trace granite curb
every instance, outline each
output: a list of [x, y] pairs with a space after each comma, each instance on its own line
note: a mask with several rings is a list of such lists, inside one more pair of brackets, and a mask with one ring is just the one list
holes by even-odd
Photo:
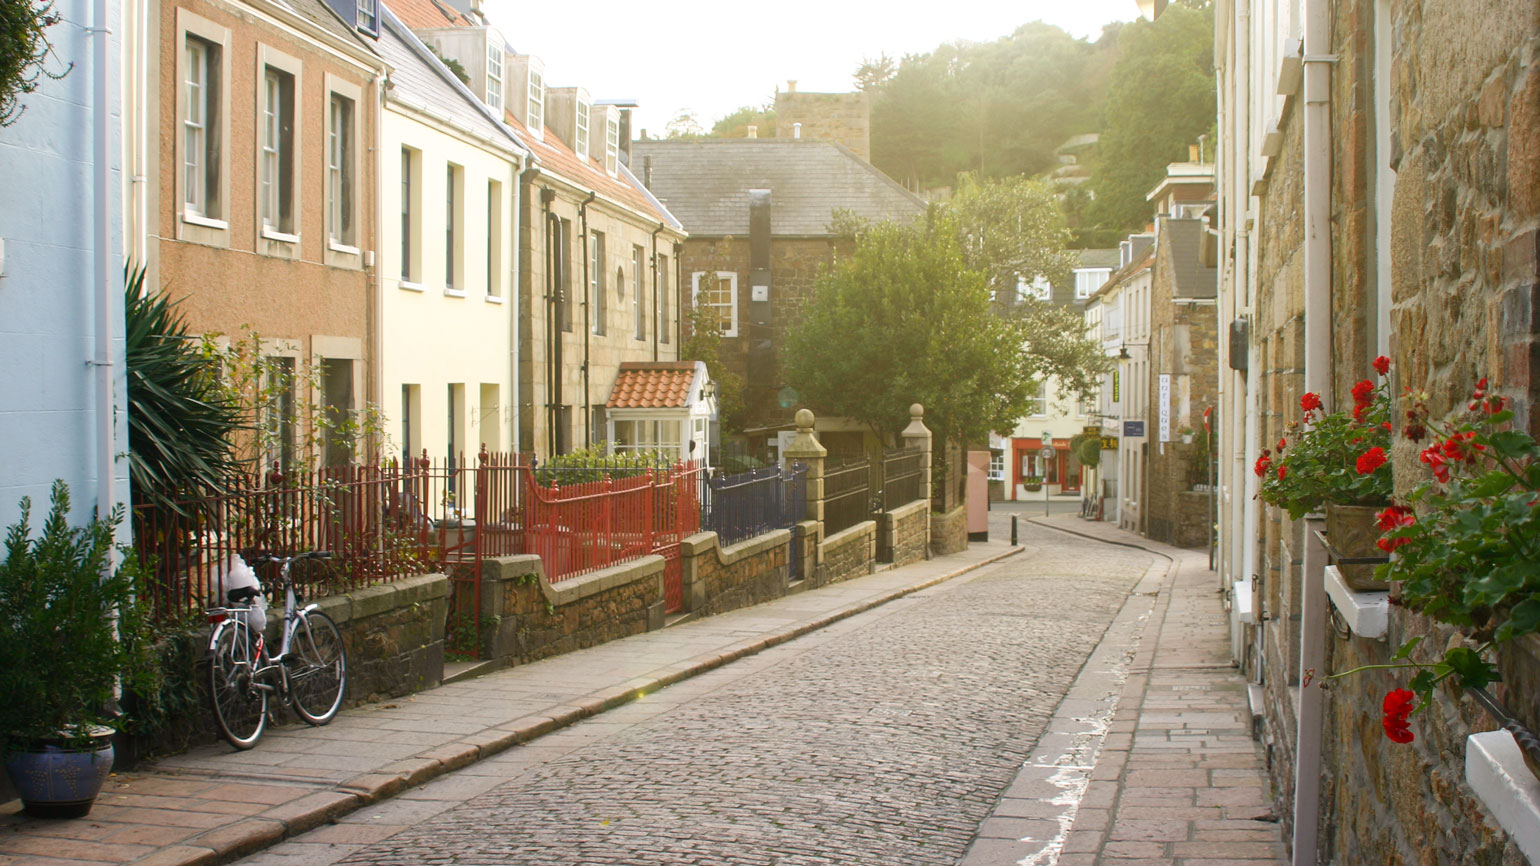
[[813, 632], [840, 621], [1019, 554], [1023, 548], [1016, 546], [929, 578], [835, 610], [791, 628], [744, 641], [717, 652], [706, 652], [684, 663], [668, 667], [659, 676], [635, 678], [624, 683], [595, 690], [569, 704], [550, 708], [561, 711], [531, 715], [490, 727], [349, 779], [328, 790], [321, 790], [183, 840], [128, 862], [140, 866], [216, 866], [248, 855], [315, 828], [365, 806], [386, 800], [414, 787], [629, 702], [650, 693]]

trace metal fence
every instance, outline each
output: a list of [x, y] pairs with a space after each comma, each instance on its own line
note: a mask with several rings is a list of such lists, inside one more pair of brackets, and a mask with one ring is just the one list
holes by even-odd
[[824, 476], [824, 532], [827, 537], [871, 518], [873, 503], [871, 499], [872, 484], [870, 460], [862, 459], [847, 459], [836, 463], [832, 458], [826, 464]]
[[767, 467], [730, 475], [717, 474], [708, 480], [708, 495], [703, 512], [703, 527], [717, 533], [721, 545], [730, 545], [767, 532], [793, 526], [805, 514], [806, 466], [797, 461], [784, 468]]
[[914, 501], [923, 498], [924, 452], [916, 447], [884, 452], [881, 463], [881, 479], [879, 483], [882, 510], [890, 511]]

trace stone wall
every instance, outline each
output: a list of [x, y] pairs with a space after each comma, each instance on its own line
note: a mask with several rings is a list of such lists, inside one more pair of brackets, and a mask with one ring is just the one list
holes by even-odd
[[819, 556], [822, 567], [822, 576], [817, 585], [833, 583], [872, 573], [872, 568], [875, 560], [876, 522], [868, 520], [826, 538], [819, 546]]
[[483, 631], [482, 657], [503, 659], [508, 663], [522, 663], [595, 645], [661, 627], [664, 619], [663, 556], [649, 555], [594, 573], [570, 577], [553, 584], [545, 578], [542, 560], [533, 554], [486, 560], [482, 577], [482, 618], [493, 623]]
[[929, 540], [929, 502], [921, 499], [879, 516], [884, 526], [878, 528], [892, 541], [892, 566], [898, 567], [925, 559]]
[[950, 511], [943, 513], [931, 513], [930, 518], [930, 542], [932, 551], [939, 556], [959, 552], [966, 549], [968, 541], [965, 505], [960, 505]]
[[1187, 548], [1208, 548], [1212, 542], [1213, 512], [1214, 505], [1208, 492], [1188, 490], [1180, 492], [1177, 497], [1179, 504], [1176, 511], [1177, 516], [1174, 533], [1173, 543], [1177, 546]]
[[[449, 579], [441, 573], [411, 577], [337, 596], [316, 599], [318, 606], [338, 624], [348, 651], [348, 701], [349, 705], [406, 694], [437, 686], [443, 677], [444, 639]], [[281, 610], [269, 612], [270, 640], [281, 637]]]
[[767, 601], [785, 594], [789, 583], [788, 558], [792, 537], [791, 530], [776, 530], [727, 547], [720, 546], [715, 532], [698, 533], [683, 540], [682, 548], [686, 611], [700, 615], [711, 615]]
[[801, 123], [800, 135], [802, 139], [834, 141], [842, 145], [864, 160], [870, 162], [870, 106], [867, 94], [860, 91], [848, 93], [813, 93], [791, 91], [777, 92], [775, 102], [776, 138], [791, 138], [795, 135], [794, 124]]

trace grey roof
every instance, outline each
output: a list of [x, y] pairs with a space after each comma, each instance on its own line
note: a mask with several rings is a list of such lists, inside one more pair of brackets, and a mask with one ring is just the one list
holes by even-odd
[[1120, 250], [1116, 247], [1112, 248], [1084, 249], [1079, 251], [1079, 268], [1109, 268], [1116, 270], [1120, 265]]
[[372, 41], [362, 36], [345, 22], [322, 0], [271, 0], [273, 5], [285, 7], [310, 20], [344, 41], [360, 46], [373, 52]]
[[833, 142], [798, 139], [707, 139], [680, 141], [641, 140], [632, 144], [631, 169], [647, 178], [650, 157], [651, 190], [694, 236], [748, 235], [750, 189], [771, 189], [772, 234], [783, 236], [829, 236], [834, 210], [844, 208], [865, 219], [908, 218], [924, 212], [925, 203], [849, 150]]
[[377, 49], [390, 66], [388, 100], [425, 112], [506, 149], [527, 152], [506, 125], [493, 119], [489, 111], [423, 44], [382, 2], [382, 25]]
[[1170, 261], [1173, 279], [1173, 298], [1210, 299], [1217, 297], [1217, 268], [1202, 266], [1201, 251], [1205, 221], [1200, 219], [1182, 219], [1168, 218], [1163, 221], [1162, 231], [1168, 234], [1171, 254]]

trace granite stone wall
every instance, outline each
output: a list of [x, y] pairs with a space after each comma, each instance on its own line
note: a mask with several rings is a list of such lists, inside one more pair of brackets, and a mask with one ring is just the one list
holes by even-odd
[[482, 619], [491, 625], [483, 630], [482, 658], [503, 658], [508, 664], [523, 663], [599, 644], [663, 626], [663, 557], [651, 554], [610, 568], [549, 583], [539, 556], [523, 555], [486, 560], [482, 578]]
[[838, 582], [871, 573], [875, 561], [876, 521], [864, 521], [828, 537], [818, 546], [823, 567], [820, 585]]
[[929, 542], [929, 502], [921, 499], [881, 515], [880, 519], [887, 525], [886, 531], [892, 542], [893, 556], [892, 563], [895, 568], [925, 559], [927, 546]]
[[686, 609], [695, 614], [706, 616], [752, 605], [785, 595], [789, 581], [787, 562], [793, 535], [790, 530], [777, 530], [725, 547], [720, 546], [716, 532], [704, 532], [683, 540], [683, 560]]
[[966, 549], [968, 543], [965, 505], [959, 505], [945, 513], [931, 513], [930, 518], [930, 542], [933, 553], [943, 555], [959, 552]]

